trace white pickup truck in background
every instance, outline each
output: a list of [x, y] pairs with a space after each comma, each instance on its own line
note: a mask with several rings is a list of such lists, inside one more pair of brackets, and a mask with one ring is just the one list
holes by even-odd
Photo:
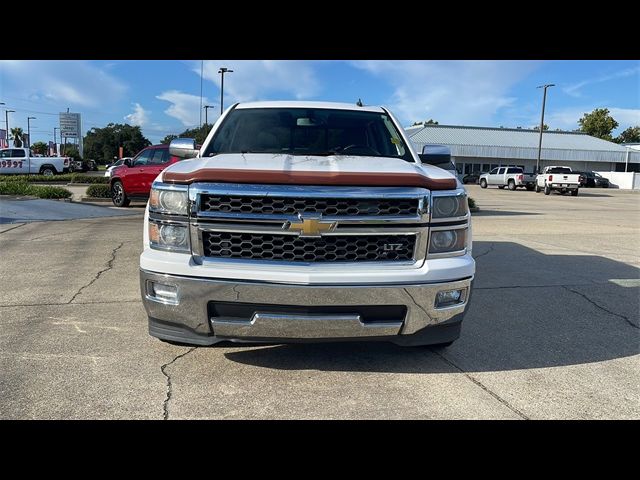
[[532, 174], [526, 174], [521, 167], [509, 166], [495, 168], [487, 173], [483, 173], [479, 178], [479, 183], [482, 188], [487, 188], [487, 186], [498, 186], [498, 188], [503, 189], [506, 185], [509, 190], [515, 190], [519, 187], [524, 187], [530, 191], [534, 189], [536, 176]]
[[545, 195], [549, 195], [552, 190], [557, 190], [562, 194], [570, 192], [572, 196], [577, 196], [581, 182], [581, 175], [577, 173], [572, 173], [572, 169], [567, 166], [547, 166], [536, 178], [535, 192], [538, 193], [542, 190], [544, 190]]
[[34, 156], [30, 149], [13, 147], [0, 149], [0, 174], [14, 174], [23, 175], [30, 174], [53, 175], [57, 174], [68, 173], [71, 161], [70, 157], [44, 157]]

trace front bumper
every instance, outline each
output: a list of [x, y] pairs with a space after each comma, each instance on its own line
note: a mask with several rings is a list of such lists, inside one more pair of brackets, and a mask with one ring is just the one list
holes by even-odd
[[[454, 340], [459, 334], [461, 320], [470, 299], [472, 278], [446, 282], [418, 284], [372, 285], [301, 285], [234, 281], [160, 274], [140, 269], [140, 282], [143, 301], [149, 318], [150, 335], [167, 340], [203, 345], [210, 345], [222, 340], [258, 342], [273, 341], [387, 340], [402, 344], [419, 344], [442, 343]], [[435, 308], [436, 295], [441, 290], [463, 289], [462, 303], [442, 308]], [[151, 281], [175, 287], [177, 291], [177, 303], [164, 302], [154, 297], [150, 287]], [[402, 317], [385, 318], [378, 313], [372, 322], [359, 313], [375, 311], [376, 307], [396, 312], [402, 310]], [[221, 306], [237, 305], [252, 313], [243, 317], [219, 315]]]

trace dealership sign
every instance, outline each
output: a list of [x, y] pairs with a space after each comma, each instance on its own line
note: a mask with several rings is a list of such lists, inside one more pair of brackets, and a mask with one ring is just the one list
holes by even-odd
[[59, 116], [60, 127], [60, 131], [61, 137], [72, 137], [76, 138], [79, 137], [81, 128], [80, 124], [81, 120], [79, 113], [60, 113]]

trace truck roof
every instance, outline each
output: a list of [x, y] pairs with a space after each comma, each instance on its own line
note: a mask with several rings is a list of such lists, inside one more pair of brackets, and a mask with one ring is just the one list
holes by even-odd
[[378, 106], [357, 106], [356, 104], [332, 102], [302, 101], [261, 101], [259, 102], [246, 102], [240, 103], [235, 107], [238, 109], [263, 108], [309, 108], [332, 109], [375, 112], [380, 113], [384, 113], [384, 110]]

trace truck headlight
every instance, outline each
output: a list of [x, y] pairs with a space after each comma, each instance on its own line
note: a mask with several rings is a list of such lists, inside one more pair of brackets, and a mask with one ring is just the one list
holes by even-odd
[[187, 215], [189, 202], [187, 189], [178, 189], [174, 188], [170, 189], [158, 188], [153, 187], [151, 190], [149, 202], [149, 208], [151, 212], [180, 215]]
[[438, 254], [462, 251], [466, 248], [467, 228], [460, 228], [462, 229], [440, 230], [432, 231], [430, 236], [429, 249], [429, 254]]
[[454, 196], [433, 196], [433, 203], [432, 218], [437, 219], [456, 217], [461, 217], [467, 215], [467, 199], [466, 195], [458, 195]]
[[151, 248], [166, 250], [185, 252], [190, 252], [188, 226], [179, 224], [157, 223], [149, 220], [149, 240]]

